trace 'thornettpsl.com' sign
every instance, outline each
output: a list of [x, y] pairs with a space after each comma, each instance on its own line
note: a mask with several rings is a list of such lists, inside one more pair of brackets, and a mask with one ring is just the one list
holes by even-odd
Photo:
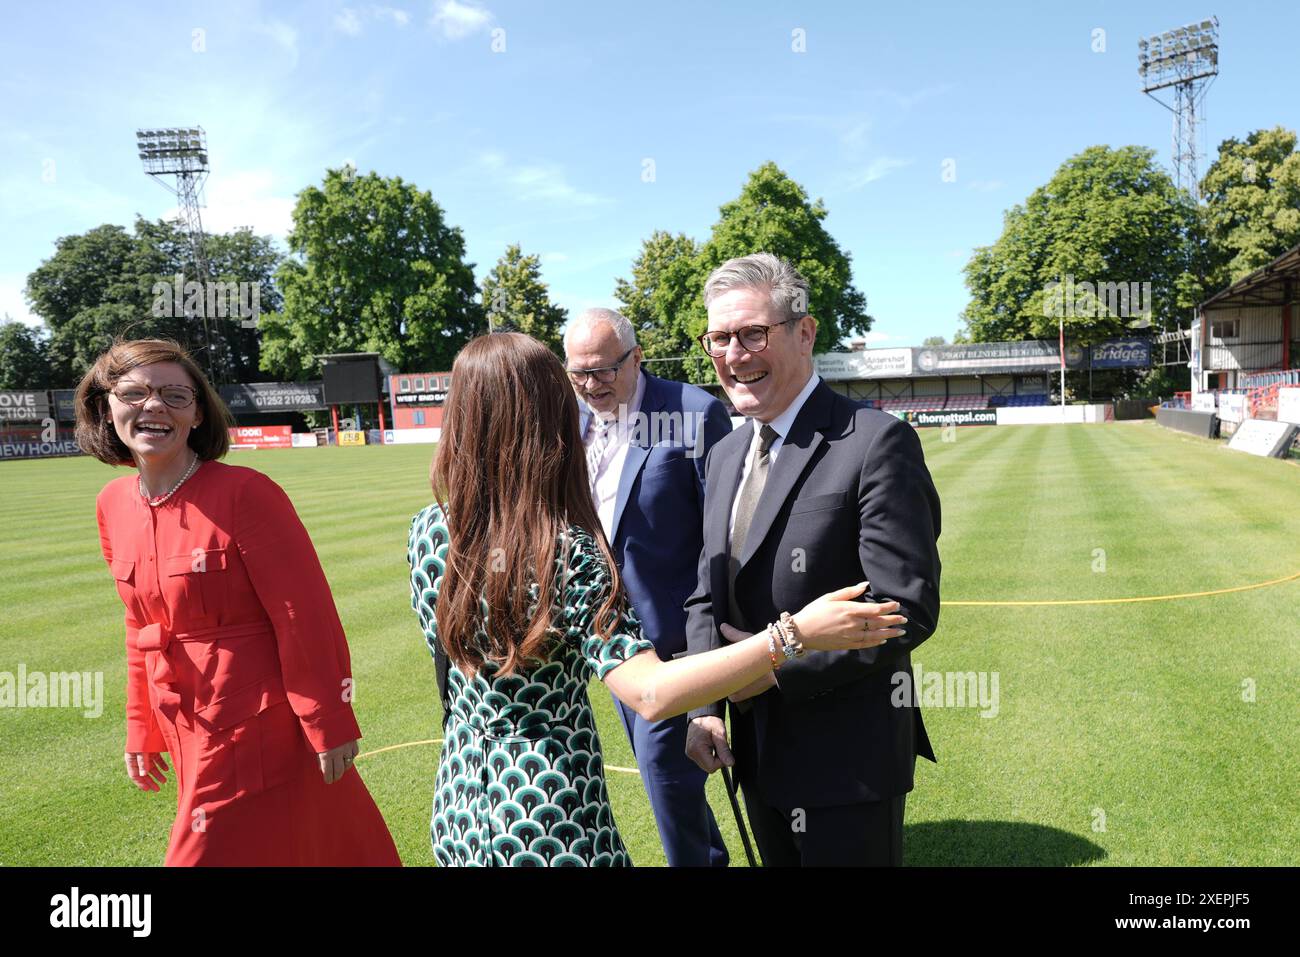
[[909, 413], [909, 421], [916, 427], [929, 427], [983, 425], [997, 425], [997, 410], [987, 409], [985, 410], [921, 411]]

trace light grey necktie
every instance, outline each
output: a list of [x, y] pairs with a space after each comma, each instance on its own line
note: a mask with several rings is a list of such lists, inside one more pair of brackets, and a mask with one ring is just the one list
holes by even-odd
[[729, 553], [729, 621], [733, 626], [743, 629], [748, 627], [738, 606], [735, 585], [741, 558], [751, 523], [768, 476], [770, 461], [770, 449], [778, 434], [770, 425], [764, 424], [759, 433], [759, 442], [751, 452], [749, 471], [735, 507], [735, 518], [731, 534]]
[[612, 424], [593, 413], [591, 417], [590, 426], [592, 430], [592, 438], [586, 449], [586, 456], [588, 468], [590, 488], [594, 499], [597, 480], [597, 476], [601, 462], [612, 438], [613, 432]]

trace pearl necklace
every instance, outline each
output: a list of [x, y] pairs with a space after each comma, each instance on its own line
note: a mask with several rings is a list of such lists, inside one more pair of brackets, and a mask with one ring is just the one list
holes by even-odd
[[138, 485], [140, 493], [149, 506], [156, 507], [166, 502], [196, 470], [199, 463], [199, 457], [195, 454], [190, 466], [177, 482], [164, 494], [155, 498], [150, 498], [143, 485], [142, 477], [138, 477]]

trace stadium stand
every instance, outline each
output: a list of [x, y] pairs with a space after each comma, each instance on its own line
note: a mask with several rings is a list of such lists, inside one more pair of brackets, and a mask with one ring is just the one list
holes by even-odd
[[1279, 389], [1285, 386], [1300, 386], [1300, 368], [1286, 371], [1260, 373], [1243, 377], [1242, 382], [1247, 398], [1250, 418], [1276, 420], [1278, 407]]
[[990, 407], [1021, 407], [1044, 406], [1049, 405], [1049, 396], [1044, 393], [1035, 394], [1004, 396], [990, 396]]

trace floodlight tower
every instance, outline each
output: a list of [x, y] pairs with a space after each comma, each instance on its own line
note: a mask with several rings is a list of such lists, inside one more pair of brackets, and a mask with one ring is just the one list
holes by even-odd
[[[1203, 121], [1202, 104], [1206, 93], [1218, 73], [1218, 17], [1211, 18], [1139, 40], [1139, 74], [1142, 79], [1142, 91], [1173, 113], [1172, 145], [1175, 183], [1186, 190], [1194, 200], [1199, 199], [1198, 154], [1200, 137], [1197, 130]], [[1174, 101], [1171, 105], [1155, 95], [1156, 91], [1172, 87]]]
[[[207, 282], [209, 275], [200, 210], [203, 205], [202, 188], [210, 170], [205, 132], [198, 126], [182, 128], [143, 129], [136, 132], [138, 150], [145, 172], [175, 195], [192, 251], [199, 281]], [[210, 374], [215, 367], [206, 309], [201, 309], [205, 347]]]

